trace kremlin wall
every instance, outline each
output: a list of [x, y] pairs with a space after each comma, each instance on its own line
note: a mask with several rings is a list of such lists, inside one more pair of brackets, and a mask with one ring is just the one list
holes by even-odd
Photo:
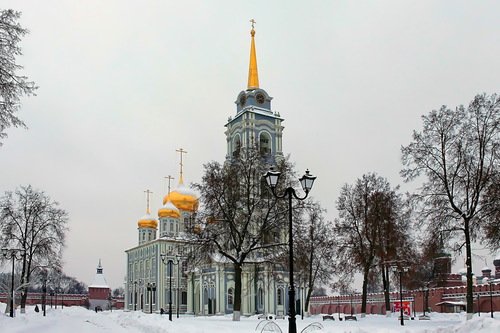
[[[465, 311], [466, 299], [465, 270], [457, 274], [451, 272], [451, 256], [443, 252], [439, 258], [435, 258], [436, 278], [429, 283], [429, 289], [407, 290], [402, 292], [403, 307], [408, 306], [411, 318], [417, 313], [427, 312], [456, 312]], [[474, 312], [490, 312], [493, 306], [493, 311], [500, 311], [500, 250], [493, 262], [495, 269], [494, 276], [490, 268], [484, 266], [481, 276], [476, 276], [473, 287], [474, 303]], [[361, 293], [349, 295], [327, 296], [312, 297], [310, 304], [310, 314], [361, 314]], [[385, 314], [384, 293], [368, 293], [366, 314]], [[400, 292], [390, 292], [390, 298], [391, 308], [399, 307], [400, 299]]]

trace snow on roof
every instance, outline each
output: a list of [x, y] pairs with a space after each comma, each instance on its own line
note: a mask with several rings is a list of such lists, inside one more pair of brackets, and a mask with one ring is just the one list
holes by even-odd
[[491, 271], [491, 269], [487, 266], [486, 266], [482, 268], [482, 271]]
[[150, 215], [152, 214], [147, 213], [143, 216], [142, 216], [140, 220], [157, 220]]
[[171, 201], [167, 201], [163, 206], [162, 208], [168, 209], [176, 211], [179, 211]]
[[96, 274], [93, 281], [91, 285], [89, 285], [89, 288], [109, 288], [109, 287], [105, 278], [102, 272], [103, 271], [101, 263], [101, 261], [99, 258], [99, 263], [97, 267]]
[[198, 197], [197, 193], [194, 190], [182, 183], [183, 184], [179, 184], [177, 188], [176, 188], [171, 192], [177, 192], [181, 194], [188, 195], [195, 197]]
[[437, 303], [434, 305], [442, 305], [459, 306], [466, 306], [466, 303], [462, 301], [445, 301]]
[[96, 288], [109, 288], [109, 287], [105, 278], [103, 274], [96, 274], [92, 283], [89, 287]]

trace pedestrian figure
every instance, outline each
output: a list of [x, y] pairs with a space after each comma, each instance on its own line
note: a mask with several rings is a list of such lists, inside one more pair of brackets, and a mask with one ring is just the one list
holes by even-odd
[[97, 305], [95, 308], [95, 311], [97, 314], [98, 310]]
[[35, 312], [39, 313], [37, 312], [39, 312], [39, 308], [37, 304], [35, 307]]
[[160, 313], [162, 316], [165, 312], [163, 308], [160, 309]]

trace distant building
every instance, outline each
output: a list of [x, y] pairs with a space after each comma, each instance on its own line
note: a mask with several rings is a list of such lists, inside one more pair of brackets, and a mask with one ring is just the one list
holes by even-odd
[[110, 309], [111, 305], [111, 290], [107, 283], [103, 273], [103, 270], [100, 259], [97, 267], [96, 274], [92, 283], [89, 287], [89, 292], [88, 296], [89, 302], [89, 308], [92, 310], [106, 310]]

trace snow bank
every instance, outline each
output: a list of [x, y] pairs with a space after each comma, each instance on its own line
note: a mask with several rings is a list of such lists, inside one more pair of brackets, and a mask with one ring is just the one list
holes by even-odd
[[[178, 320], [174, 314], [172, 322], [168, 321], [168, 315], [164, 315], [143, 313], [139, 311], [129, 312], [118, 310], [96, 313], [81, 307], [47, 308], [47, 316], [43, 317], [42, 312], [36, 313], [33, 307], [28, 307], [26, 314], [17, 313], [17, 317], [11, 318], [4, 314], [6, 306], [0, 302], [0, 332], [83, 333], [106, 332], [183, 333], [254, 333], [256, 328], [260, 321], [256, 316], [244, 318], [238, 323], [231, 320], [232, 316], [220, 316], [204, 317], [182, 316]], [[402, 333], [500, 333], [500, 312], [496, 312], [494, 319], [490, 318], [489, 314], [483, 313], [480, 317], [476, 316], [470, 321], [466, 321], [464, 313], [458, 314], [444, 314], [432, 313], [429, 321], [408, 320], [403, 329], [397, 317], [389, 317], [374, 315], [368, 315], [364, 318], [358, 317], [358, 321], [322, 321], [322, 316], [313, 316], [303, 320], [297, 315], [297, 327], [299, 332], [312, 322], [320, 322], [324, 329], [318, 332], [333, 333]], [[288, 332], [288, 320], [279, 319], [275, 321], [283, 332]]]

